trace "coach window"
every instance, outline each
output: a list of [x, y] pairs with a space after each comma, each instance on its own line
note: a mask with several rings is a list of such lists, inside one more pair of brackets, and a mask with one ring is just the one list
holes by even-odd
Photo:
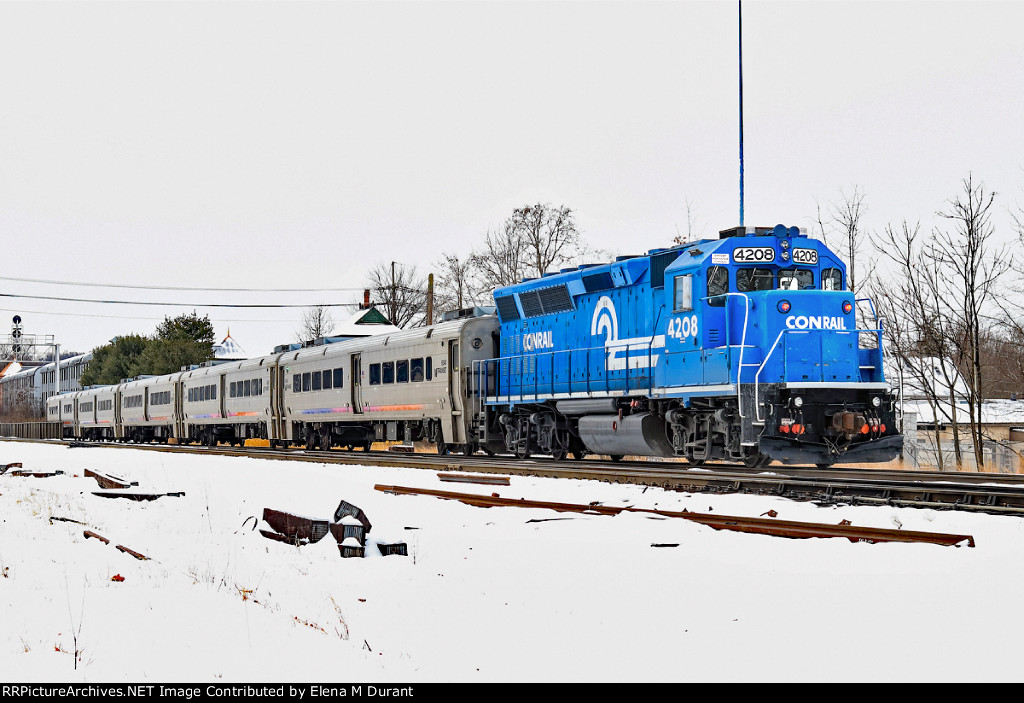
[[432, 357], [426, 357], [426, 380], [431, 382], [432, 378]]
[[369, 367], [369, 385], [379, 385], [381, 382], [381, 366], [378, 362], [378, 364], [371, 364]]
[[829, 268], [823, 270], [821, 274], [821, 286], [822, 290], [831, 291], [843, 291], [842, 280], [842, 273], [840, 269], [836, 268]]
[[729, 282], [728, 269], [723, 266], [712, 266], [707, 271], [707, 287], [708, 305], [715, 307], [724, 307], [726, 303], [727, 298], [724, 294], [728, 293], [729, 289]]
[[673, 310], [676, 312], [685, 311], [689, 311], [693, 309], [692, 300], [692, 275], [687, 275], [675, 276], [674, 283], [674, 293]]
[[411, 378], [412, 382], [420, 382], [424, 380], [423, 371], [423, 359], [421, 358], [411, 359], [410, 364]]
[[766, 268], [744, 268], [736, 270], [736, 287], [739, 292], [745, 292], [767, 290], [774, 290], [774, 276], [771, 270]]
[[779, 290], [804, 290], [813, 288], [814, 284], [812, 271], [805, 269], [787, 269], [779, 271], [778, 277]]
[[247, 397], [251, 395], [251, 380], [245, 380], [243, 383], [243, 396]]
[[343, 388], [343, 380], [344, 372], [342, 368], [334, 368], [333, 371], [333, 384], [334, 388]]
[[407, 383], [409, 380], [409, 364], [408, 360], [401, 360], [396, 362], [397, 364], [397, 376], [396, 381], [399, 383]]
[[312, 372], [312, 383], [311, 390], [316, 391], [321, 390], [322, 384], [322, 375], [320, 371], [315, 371], [317, 372]]
[[332, 388], [332, 373], [330, 369], [322, 371], [322, 388], [326, 390]]
[[384, 384], [388, 384], [393, 383], [395, 378], [394, 371], [394, 362], [383, 362], [382, 367], [382, 380]]
[[301, 392], [301, 375], [296, 373], [293, 377], [293, 392], [297, 393]]
[[311, 390], [311, 372], [307, 372], [302, 374], [302, 391], [307, 392]]

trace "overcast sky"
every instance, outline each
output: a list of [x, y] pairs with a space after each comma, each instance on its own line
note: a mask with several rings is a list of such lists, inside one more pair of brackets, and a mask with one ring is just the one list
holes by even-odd
[[[360, 299], [369, 267], [396, 261], [428, 272], [443, 252], [465, 254], [517, 207], [534, 201], [570, 206], [591, 246], [623, 255], [663, 246], [688, 229], [687, 201], [698, 233], [711, 236], [739, 221], [737, 3], [736, 2], [74, 2], [0, 2], [0, 294], [204, 304], [278, 304], [347, 303]], [[1024, 203], [1024, 2], [757, 2], [743, 4], [746, 224], [811, 226], [817, 207], [858, 186], [865, 192], [869, 230], [907, 219], [929, 226], [969, 172], [999, 193], [997, 225], [1009, 236], [1008, 211]], [[5, 297], [0, 302], [0, 332], [17, 311], [27, 333], [56, 334], [63, 348], [86, 351], [124, 332], [151, 333], [160, 319], [194, 309], [67, 302]], [[253, 356], [294, 339], [302, 309], [197, 308]], [[21, 282], [10, 278], [164, 287], [342, 289], [297, 293], [118, 289]]]

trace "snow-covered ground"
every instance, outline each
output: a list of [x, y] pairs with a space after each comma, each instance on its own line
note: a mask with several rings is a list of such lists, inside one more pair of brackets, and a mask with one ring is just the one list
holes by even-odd
[[[1020, 680], [1023, 674], [1015, 634], [1024, 629], [1024, 605], [1017, 594], [1024, 577], [1024, 519], [912, 509], [816, 506], [767, 497], [689, 494], [594, 482], [511, 477], [511, 487], [441, 483], [433, 471], [184, 455], [119, 448], [67, 448], [55, 445], [0, 442], [0, 464], [21, 461], [26, 469], [65, 471], [55, 478], [0, 477], [0, 680], [28, 682], [745, 681], [931, 681]], [[714, 530], [689, 521], [627, 512], [614, 517], [514, 508], [483, 509], [430, 497], [398, 496], [375, 491], [374, 484], [390, 484], [556, 501], [758, 516], [773, 508], [781, 519], [972, 534], [977, 547], [854, 543], [841, 539], [797, 540]], [[333, 536], [303, 548], [270, 541], [251, 528], [264, 507], [329, 519], [342, 499], [361, 507], [372, 523], [366, 558], [341, 559]], [[94, 496], [99, 487], [82, 473], [85, 467], [115, 474], [155, 491], [185, 491], [185, 495], [140, 503]], [[377, 541], [407, 541], [409, 557], [378, 555]], [[112, 542], [84, 538], [85, 526], [49, 517], [79, 520]], [[141, 562], [114, 548], [119, 543], [152, 558]]]

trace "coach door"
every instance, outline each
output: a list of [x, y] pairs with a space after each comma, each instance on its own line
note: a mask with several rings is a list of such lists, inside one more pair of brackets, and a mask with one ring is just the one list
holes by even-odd
[[174, 390], [173, 394], [174, 402], [173, 411], [174, 433], [175, 438], [181, 441], [184, 437], [184, 407], [185, 393], [183, 380], [178, 380], [174, 381]]
[[362, 390], [361, 363], [361, 356], [358, 354], [351, 354], [351, 370], [350, 377], [352, 411], [355, 415], [363, 413]]
[[268, 424], [268, 440], [284, 440], [282, 424], [284, 415], [283, 392], [285, 368], [280, 365], [280, 360], [270, 368], [269, 381], [270, 420]]
[[460, 361], [460, 346], [458, 340], [450, 340], [449, 345], [448, 363], [449, 397], [451, 410], [453, 430], [452, 444], [462, 444], [466, 443], [465, 420], [464, 416], [465, 406], [463, 392], [463, 376]]

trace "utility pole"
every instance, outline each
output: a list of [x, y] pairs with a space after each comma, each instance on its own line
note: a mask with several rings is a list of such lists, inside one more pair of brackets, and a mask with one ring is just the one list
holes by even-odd
[[391, 324], [397, 326], [397, 282], [395, 276], [395, 271], [396, 261], [391, 261], [391, 297], [390, 302]]
[[434, 276], [431, 272], [428, 276], [426, 312], [427, 321], [426, 321], [428, 326], [433, 325], [433, 300]]

